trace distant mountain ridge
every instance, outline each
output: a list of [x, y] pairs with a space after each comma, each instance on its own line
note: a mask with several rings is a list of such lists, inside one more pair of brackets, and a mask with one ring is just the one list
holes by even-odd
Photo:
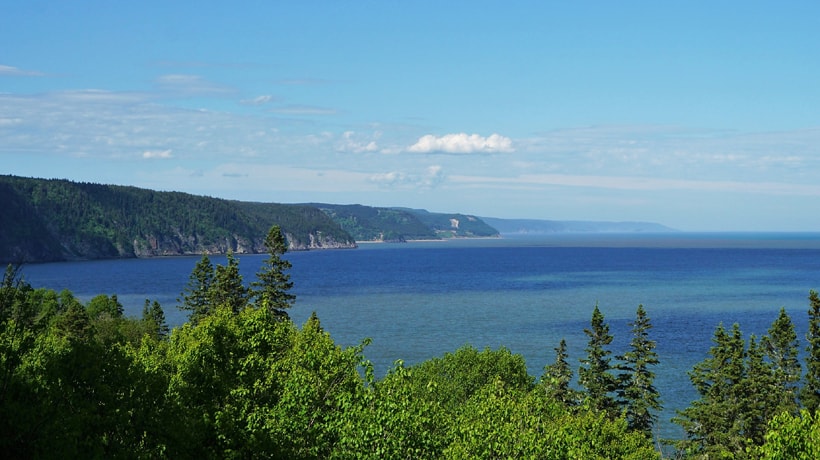
[[637, 232], [654, 233], [676, 232], [677, 230], [657, 223], [645, 222], [618, 222], [596, 221], [563, 221], [528, 219], [506, 219], [482, 217], [482, 220], [496, 229], [502, 234], [538, 234], [561, 233], [633, 233]]

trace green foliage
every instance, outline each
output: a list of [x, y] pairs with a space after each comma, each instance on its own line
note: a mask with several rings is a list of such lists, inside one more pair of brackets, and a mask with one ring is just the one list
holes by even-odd
[[786, 411], [796, 413], [798, 409], [797, 399], [798, 395], [798, 386], [801, 376], [801, 368], [798, 357], [799, 345], [793, 323], [783, 307], [781, 309], [778, 317], [769, 329], [768, 334], [762, 338], [761, 343], [771, 364], [773, 383], [775, 389], [774, 394], [777, 398], [775, 413]]
[[521, 355], [511, 353], [509, 349], [502, 347], [497, 350], [486, 349], [479, 351], [474, 347], [466, 345], [451, 353], [447, 353], [441, 357], [428, 360], [411, 367], [413, 376], [411, 380], [416, 388], [417, 396], [435, 399], [446, 411], [452, 413], [483, 387], [497, 378], [510, 387], [526, 391], [533, 387], [533, 379], [528, 373], [525, 361]]
[[249, 296], [248, 289], [244, 284], [242, 276], [239, 271], [239, 262], [230, 251], [227, 255], [226, 265], [217, 265], [215, 268], [213, 281], [209, 291], [209, 301], [212, 309], [214, 307], [226, 306], [235, 313], [237, 313], [247, 306], [248, 296]]
[[500, 379], [495, 379], [475, 394], [460, 413], [453, 426], [455, 440], [444, 452], [444, 458], [460, 459], [491, 458], [542, 459], [651, 459], [660, 457], [649, 441], [641, 433], [629, 432], [625, 419], [611, 420], [606, 413], [594, 411], [571, 412], [566, 406], [550, 399], [541, 391], [525, 392], [507, 387]]
[[405, 210], [389, 208], [381, 208], [357, 205], [312, 204], [324, 212], [337, 223], [357, 241], [401, 241], [419, 239], [438, 239], [436, 233], [416, 216]]
[[710, 357], [695, 365], [689, 373], [692, 383], [700, 396], [691, 406], [679, 412], [679, 417], [672, 419], [685, 429], [688, 439], [678, 445], [688, 452], [706, 455], [723, 456], [740, 454], [745, 451], [746, 443], [742, 421], [743, 400], [742, 385], [745, 375], [745, 347], [738, 324], [734, 324], [730, 334], [721, 323], [716, 330], [712, 339], [714, 344], [709, 351]]
[[498, 236], [498, 231], [476, 216], [460, 214], [434, 213], [418, 209], [392, 208], [409, 212], [414, 215], [424, 224], [430, 228], [440, 237], [491, 237]]
[[[116, 296], [100, 295], [83, 305], [70, 293], [30, 288], [13, 265], [7, 268], [0, 286], [0, 449], [7, 458], [89, 457], [94, 458], [430, 458], [645, 459], [660, 458], [649, 437], [659, 403], [652, 369], [658, 362], [649, 333], [652, 325], [642, 306], [638, 307], [628, 350], [617, 357], [618, 365], [611, 367], [608, 348], [613, 338], [596, 304], [587, 333], [589, 340], [580, 376], [581, 390], [573, 390], [565, 340], [556, 349], [556, 358], [536, 385], [522, 357], [505, 348], [477, 350], [471, 345], [407, 368], [400, 361], [381, 379], [375, 378], [372, 367], [363, 357], [364, 346], [340, 348], [323, 328], [315, 314], [300, 327], [245, 290], [235, 257], [229, 255], [227, 265], [214, 268], [206, 256], [201, 259], [183, 296], [197, 319], [169, 332], [160, 303], [146, 301], [141, 319], [126, 318]], [[816, 458], [820, 452], [820, 423], [815, 412], [793, 410], [797, 388], [796, 337], [790, 320], [783, 310], [764, 337], [744, 342], [739, 326], [717, 328], [708, 357], [693, 368], [689, 376], [700, 398], [676, 417], [688, 436], [680, 444], [681, 454], [696, 458]], [[284, 293], [288, 277], [265, 278], [290, 267], [275, 257], [284, 253], [285, 241], [280, 229], [272, 226], [268, 245], [272, 257], [264, 262], [256, 289], [264, 289], [273, 279]]]
[[820, 407], [820, 295], [814, 290], [810, 290], [809, 297], [810, 306], [808, 311], [809, 321], [808, 331], [806, 337], [808, 343], [806, 349], [807, 354], [806, 359], [806, 368], [805, 383], [800, 392], [800, 399], [803, 406], [811, 412], [817, 412]]
[[797, 416], [786, 412], [775, 417], [770, 421], [764, 444], [760, 447], [751, 451], [753, 457], [768, 460], [814, 460], [820, 457], [820, 414], [814, 413], [804, 409]]
[[144, 322], [146, 331], [150, 337], [156, 340], [163, 340], [167, 339], [170, 333], [170, 329], [167, 323], [164, 312], [158, 301], [149, 302], [147, 298], [143, 307], [142, 320]]
[[188, 283], [181, 295], [177, 300], [179, 302], [178, 309], [189, 311], [189, 321], [194, 325], [210, 313], [212, 301], [212, 288], [215, 276], [213, 264], [207, 254], [203, 254], [200, 260], [198, 261], [189, 277]]
[[785, 310], [781, 309], [780, 314], [760, 342], [752, 334], [746, 348], [737, 323], [729, 334], [721, 324], [716, 331], [713, 340], [715, 344], [709, 352], [710, 357], [695, 366], [690, 373], [690, 377], [701, 398], [679, 413], [679, 417], [675, 419], [687, 432], [688, 439], [678, 444], [690, 453], [701, 455], [721, 455], [736, 458], [756, 458], [755, 451], [764, 443], [769, 423], [780, 414], [796, 414], [797, 409], [796, 398], [800, 369], [797, 359], [798, 345], [792, 323]]
[[235, 251], [262, 252], [265, 233], [276, 223], [283, 228], [293, 247], [307, 247], [308, 243], [354, 245], [354, 239], [317, 208], [270, 203], [245, 203], [174, 192], [160, 192], [132, 187], [71, 182], [64, 180], [45, 180], [0, 175], [1, 221], [7, 224], [0, 236], [0, 261], [42, 261], [89, 258], [133, 257], [137, 255], [156, 255]]
[[616, 358], [623, 362], [617, 367], [621, 373], [618, 376], [618, 394], [625, 408], [625, 413], [630, 429], [639, 431], [645, 434], [648, 438], [652, 438], [652, 429], [657, 416], [652, 411], [659, 411], [662, 407], [660, 400], [660, 395], [654, 384], [655, 372], [651, 369], [660, 363], [655, 349], [656, 343], [649, 339], [649, 330], [653, 327], [642, 305], [638, 305], [636, 319], [630, 323], [632, 330], [632, 338], [630, 344], [630, 350]]
[[555, 349], [556, 355], [556, 359], [554, 363], [549, 365], [544, 368], [544, 372], [540, 380], [539, 385], [546, 393], [549, 397], [567, 406], [572, 406], [577, 405], [580, 394], [570, 387], [573, 377], [573, 373], [568, 360], [567, 346], [566, 342], [563, 338]]
[[585, 403], [595, 410], [606, 412], [613, 418], [618, 415], [618, 405], [613, 395], [618, 389], [618, 383], [616, 377], [612, 373], [613, 368], [609, 356], [612, 352], [607, 348], [613, 340], [613, 336], [609, 334], [609, 327], [596, 303], [593, 311], [590, 328], [585, 328], [584, 332], [589, 338], [587, 347], [585, 349], [587, 356], [581, 360], [582, 365], [579, 370], [579, 383], [585, 390]]
[[122, 318], [124, 313], [124, 307], [118, 300], [116, 295], [109, 296], [101, 294], [92, 298], [86, 307], [89, 317], [97, 319], [104, 315], [107, 315], [111, 318]]
[[293, 285], [287, 272], [291, 267], [291, 263], [282, 257], [287, 250], [286, 242], [279, 226], [273, 226], [268, 233], [265, 243], [269, 256], [264, 262], [262, 267], [257, 274], [257, 280], [251, 283], [250, 297], [254, 298], [258, 308], [266, 309], [278, 316], [287, 317], [286, 309], [290, 308], [296, 297], [288, 292]]

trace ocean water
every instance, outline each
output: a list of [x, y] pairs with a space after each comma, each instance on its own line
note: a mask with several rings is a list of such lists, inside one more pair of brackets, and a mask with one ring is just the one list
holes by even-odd
[[[654, 326], [651, 332], [660, 360], [655, 381], [665, 405], [659, 424], [665, 437], [681, 434], [668, 420], [697, 397], [686, 372], [706, 356], [714, 330], [721, 322], [728, 327], [737, 321], [745, 334], [764, 334], [783, 306], [791, 316], [802, 341], [807, 329], [808, 290], [820, 288], [820, 234], [671, 234], [649, 235], [562, 235], [397, 244], [362, 244], [360, 249], [288, 253], [297, 301], [289, 315], [300, 324], [314, 311], [339, 345], [355, 345], [368, 336], [373, 342], [364, 351], [381, 375], [399, 358], [409, 365], [450, 352], [467, 343], [480, 348], [504, 346], [525, 357], [531, 374], [539, 378], [545, 365], [554, 362], [556, 345], [566, 338], [571, 362], [577, 370], [587, 340], [582, 330], [587, 326], [596, 303], [611, 327], [613, 356], [626, 351], [630, 336], [629, 325], [639, 304], [643, 304]], [[68, 289], [84, 301], [98, 294], [117, 294], [129, 315], [139, 316], [145, 299], [160, 301], [172, 326], [186, 319], [175, 305], [199, 257], [166, 258], [33, 264], [24, 267], [23, 277], [37, 288]], [[242, 277], [249, 283], [266, 256], [239, 256]], [[213, 263], [224, 263], [224, 257], [212, 257]]]

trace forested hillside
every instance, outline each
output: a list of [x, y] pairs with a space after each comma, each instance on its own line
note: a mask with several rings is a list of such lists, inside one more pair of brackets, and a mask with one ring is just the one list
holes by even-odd
[[498, 231], [491, 227], [475, 216], [459, 214], [434, 213], [419, 209], [374, 207], [358, 205], [341, 205], [321, 203], [311, 203], [310, 206], [318, 207], [327, 214], [358, 241], [400, 241], [465, 237], [487, 237], [498, 236]]
[[416, 209], [394, 208], [407, 211], [413, 214], [426, 225], [434, 230], [439, 237], [496, 237], [500, 235], [497, 229], [489, 225], [481, 218], [474, 216], [457, 213], [453, 214], [443, 213], [436, 213], [421, 209]]
[[327, 247], [355, 247], [355, 240], [322, 212], [313, 207], [270, 203], [246, 203], [175, 192], [161, 192], [133, 187], [26, 178], [0, 175], [0, 261], [23, 261], [27, 262], [208, 253], [258, 253], [264, 251], [264, 237], [273, 223], [281, 226], [291, 249], [305, 249]]

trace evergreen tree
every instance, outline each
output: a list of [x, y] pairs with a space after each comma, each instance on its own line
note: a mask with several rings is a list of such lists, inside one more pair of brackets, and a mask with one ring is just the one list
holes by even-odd
[[294, 295], [288, 292], [294, 284], [290, 281], [290, 276], [286, 271], [290, 269], [292, 265], [288, 260], [281, 258], [287, 250], [287, 244], [279, 226], [275, 225], [269, 231], [264, 242], [270, 256], [264, 262], [263, 266], [257, 274], [257, 280], [251, 283], [251, 296], [254, 297], [258, 308], [266, 309], [278, 316], [287, 317], [286, 309], [291, 307], [295, 299]]
[[635, 321], [628, 324], [632, 327], [632, 338], [629, 351], [616, 358], [623, 363], [617, 367], [622, 372], [618, 375], [619, 383], [618, 395], [621, 399], [626, 411], [626, 416], [630, 429], [641, 431], [648, 437], [652, 437], [652, 428], [657, 416], [651, 412], [661, 410], [660, 394], [654, 385], [655, 374], [652, 368], [660, 363], [655, 349], [656, 345], [655, 341], [649, 339], [649, 330], [653, 327], [642, 305], [638, 305]]
[[613, 341], [613, 336], [609, 334], [609, 327], [606, 323], [596, 303], [592, 316], [590, 329], [585, 328], [584, 332], [589, 338], [586, 350], [588, 356], [581, 360], [582, 365], [579, 370], [579, 383], [585, 390], [585, 400], [590, 408], [605, 412], [610, 416], [615, 418], [618, 414], [618, 409], [616, 401], [612, 395], [617, 390], [618, 384], [616, 377], [611, 372], [612, 368], [609, 356], [611, 352], [606, 347]]
[[773, 375], [773, 387], [771, 396], [776, 399], [776, 412], [788, 411], [793, 414], [797, 414], [798, 408], [797, 399], [798, 385], [801, 375], [801, 368], [798, 357], [799, 345], [793, 323], [783, 307], [781, 309], [779, 315], [768, 331], [768, 335], [763, 337], [761, 343], [771, 364]]
[[742, 429], [741, 416], [743, 409], [742, 383], [745, 376], [745, 348], [738, 324], [734, 324], [730, 335], [721, 323], [716, 330], [712, 339], [714, 344], [709, 351], [710, 357], [696, 364], [689, 373], [690, 379], [701, 398], [679, 413], [673, 420], [684, 428], [688, 439], [679, 443], [679, 447], [693, 454], [715, 455], [717, 458], [743, 451], [745, 447], [745, 437]]
[[146, 325], [149, 334], [154, 338], [158, 340], [165, 340], [169, 335], [170, 329], [168, 325], [162, 308], [159, 302], [155, 300], [152, 304], [147, 298], [144, 304], [142, 315], [143, 321]]
[[561, 339], [559, 346], [555, 348], [556, 356], [555, 362], [545, 367], [543, 376], [541, 378], [541, 383], [552, 398], [568, 406], [576, 404], [577, 400], [577, 394], [570, 386], [573, 377], [573, 373], [568, 361], [568, 357], [566, 339]]
[[768, 422], [772, 417], [780, 412], [779, 407], [782, 400], [782, 393], [775, 383], [776, 378], [772, 365], [765, 360], [763, 348], [758, 345], [756, 338], [753, 334], [749, 340], [748, 350], [746, 354], [745, 377], [739, 393], [743, 397], [740, 415], [740, 420], [744, 436], [754, 445], [759, 446], [763, 444]]
[[243, 279], [239, 271], [238, 261], [234, 256], [232, 252], [227, 253], [227, 265], [216, 265], [214, 277], [209, 296], [212, 306], [227, 306], [236, 314], [246, 307], [248, 298], [248, 290], [243, 283]]
[[214, 282], [214, 268], [208, 256], [204, 253], [199, 261], [198, 261], [189, 277], [189, 281], [181, 295], [181, 299], [176, 299], [180, 303], [178, 309], [190, 311], [189, 316], [189, 320], [194, 326], [212, 311], [211, 298], [211, 289]]
[[810, 307], [808, 311], [809, 319], [809, 325], [807, 335], [807, 339], [808, 343], [807, 347], [805, 383], [801, 391], [800, 397], [802, 405], [811, 413], [816, 413], [820, 404], [820, 297], [816, 290], [811, 290], [809, 295]]

